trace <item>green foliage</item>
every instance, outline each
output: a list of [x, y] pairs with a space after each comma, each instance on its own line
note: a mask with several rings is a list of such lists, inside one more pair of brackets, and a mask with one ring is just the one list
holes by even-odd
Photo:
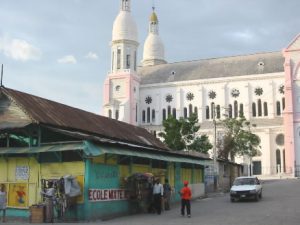
[[163, 123], [164, 128], [164, 132], [159, 133], [158, 135], [164, 139], [164, 143], [170, 148], [174, 150], [183, 150], [185, 146], [185, 144], [182, 138], [181, 137], [181, 132], [182, 123], [171, 116], [169, 116], [168, 119], [164, 120]]
[[250, 128], [251, 126], [250, 122], [246, 120], [244, 116], [237, 118], [228, 118], [222, 121], [222, 125], [224, 126], [224, 130], [225, 132], [222, 143], [219, 142], [219, 146], [218, 157], [221, 158], [228, 159], [229, 155], [233, 160], [233, 157], [237, 155], [241, 156], [245, 155], [253, 157], [260, 154], [260, 138], [256, 135], [252, 133]]
[[183, 150], [192, 150], [204, 153], [207, 153], [212, 147], [206, 135], [200, 135], [202, 136], [197, 135], [198, 130], [199, 132], [200, 126], [196, 124], [198, 124], [198, 119], [196, 114], [192, 114], [189, 118], [185, 119], [181, 118], [178, 120], [171, 116], [167, 119], [163, 121], [164, 132], [159, 133], [159, 136], [163, 138], [166, 145], [171, 149], [180, 151]]

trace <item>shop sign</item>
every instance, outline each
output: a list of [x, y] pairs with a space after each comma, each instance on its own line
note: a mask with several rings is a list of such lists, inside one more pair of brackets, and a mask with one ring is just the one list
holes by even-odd
[[28, 180], [29, 178], [29, 167], [27, 166], [17, 166], [16, 169], [16, 180]]
[[89, 197], [89, 201], [95, 202], [102, 201], [108, 201], [123, 200], [127, 200], [127, 196], [126, 191], [125, 189], [89, 189], [89, 193], [88, 191]]

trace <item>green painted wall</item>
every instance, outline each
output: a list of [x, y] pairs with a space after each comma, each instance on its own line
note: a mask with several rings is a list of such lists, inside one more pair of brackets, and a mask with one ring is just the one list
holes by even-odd
[[85, 219], [92, 219], [110, 217], [114, 215], [119, 215], [123, 214], [130, 213], [129, 208], [129, 203], [123, 200], [119, 201], [118, 200], [114, 201], [107, 201], [93, 202], [89, 201], [88, 190], [91, 189], [119, 189], [120, 184], [119, 183], [119, 169], [118, 165], [108, 165], [93, 163], [89, 160], [87, 160], [86, 165], [85, 196], [85, 204], [84, 209]]

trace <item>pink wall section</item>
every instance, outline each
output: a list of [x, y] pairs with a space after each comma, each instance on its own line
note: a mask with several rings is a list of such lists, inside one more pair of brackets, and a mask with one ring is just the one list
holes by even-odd
[[285, 155], [286, 167], [286, 173], [291, 173], [293, 172], [295, 157], [295, 152], [294, 131], [294, 119], [293, 98], [293, 80], [291, 70], [291, 62], [289, 54], [287, 50], [284, 50], [283, 55], [284, 53], [285, 61], [284, 65], [285, 75], [285, 103], [284, 118], [284, 122], [285, 144], [285, 151], [286, 157]]
[[[125, 118], [129, 118], [129, 121], [123, 121], [135, 125], [137, 124], [136, 119], [135, 110], [136, 112], [136, 103], [135, 94], [133, 89], [136, 87], [137, 92], [139, 88], [139, 84], [140, 80], [136, 74], [134, 74], [123, 72], [122, 72], [114, 74], [110, 74], [106, 79], [104, 83], [103, 98], [103, 106], [110, 103], [111, 98], [110, 94], [111, 86], [110, 88], [111, 82], [109, 81], [116, 79], [122, 79], [125, 85], [125, 96], [121, 98], [126, 99], [126, 104], [128, 104], [127, 110], [124, 114]], [[103, 112], [103, 115], [105, 115], [105, 112]]]
[[[285, 73], [285, 101], [286, 107], [284, 111], [284, 123], [285, 141], [286, 165], [287, 173], [293, 173], [295, 168], [296, 160], [296, 152], [298, 148], [295, 135], [295, 130], [297, 129], [297, 125], [300, 121], [300, 113], [296, 111], [295, 103], [297, 103], [296, 96], [298, 96], [295, 80], [300, 79], [296, 77], [298, 69], [300, 65], [299, 58], [294, 56], [300, 54], [299, 44], [300, 38], [299, 34], [288, 46], [287, 48], [283, 50], [283, 55], [285, 59], [284, 67]], [[298, 165], [300, 162], [297, 162]]]

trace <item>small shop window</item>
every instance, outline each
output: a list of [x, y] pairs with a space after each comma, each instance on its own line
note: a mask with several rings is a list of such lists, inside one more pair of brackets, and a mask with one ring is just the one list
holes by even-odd
[[132, 162], [135, 164], [139, 164], [150, 165], [150, 159], [137, 157], [133, 157]]
[[82, 156], [82, 152], [80, 151], [65, 151], [63, 152], [62, 153], [62, 161], [65, 162], [81, 161], [83, 160]]
[[152, 160], [152, 168], [159, 168], [166, 169], [167, 167], [167, 162], [158, 160]]
[[131, 161], [130, 156], [119, 156], [118, 159], [118, 164], [123, 165], [129, 165]]

